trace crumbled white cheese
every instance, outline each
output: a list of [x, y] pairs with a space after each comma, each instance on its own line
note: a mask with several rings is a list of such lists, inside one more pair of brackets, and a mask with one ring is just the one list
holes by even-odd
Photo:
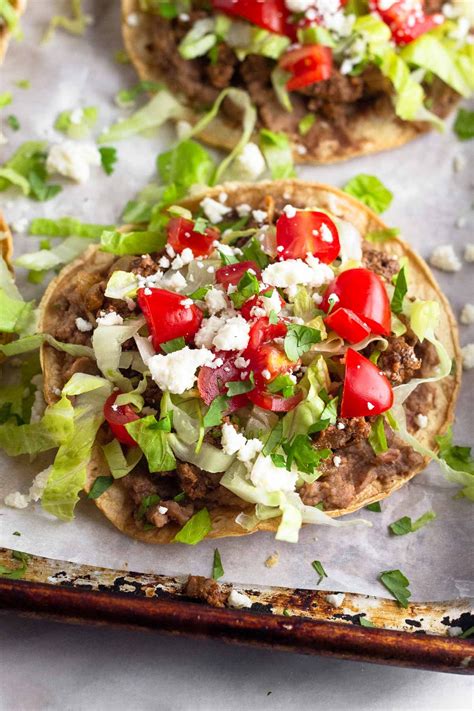
[[325, 596], [326, 601], [334, 607], [339, 608], [343, 605], [345, 597], [345, 593], [335, 593], [333, 594], [329, 594]]
[[463, 629], [461, 627], [457, 626], [451, 626], [453, 627], [448, 627], [447, 632], [448, 630], [448, 635], [451, 637], [455, 637], [459, 636], [463, 633]]
[[458, 172], [462, 171], [465, 167], [467, 162], [466, 157], [463, 155], [456, 155], [453, 159], [453, 168], [454, 172]]
[[47, 170], [49, 174], [58, 173], [79, 183], [83, 183], [87, 182], [90, 176], [90, 166], [100, 166], [101, 162], [101, 157], [99, 151], [93, 144], [79, 143], [69, 141], [65, 141], [61, 143], [52, 145], [49, 150], [46, 165]]
[[467, 370], [474, 368], [474, 343], [469, 343], [461, 349], [462, 358], [463, 362], [463, 368]]
[[32, 484], [27, 495], [21, 494], [21, 492], [12, 492], [4, 498], [4, 503], [9, 507], [21, 509], [26, 508], [31, 501], [35, 502], [39, 500], [42, 495], [50, 474], [52, 466], [48, 466], [46, 469], [38, 473], [33, 480]]
[[109, 312], [102, 315], [97, 318], [97, 325], [102, 326], [108, 326], [123, 325], [123, 317], [114, 311]]
[[158, 508], [158, 512], [162, 515], [164, 515], [168, 512], [168, 508], [164, 506], [159, 506]]
[[340, 466], [342, 462], [342, 458], [339, 456], [337, 455], [333, 457], [333, 463], [336, 468], [340, 467]]
[[264, 210], [257, 209], [252, 211], [252, 214], [253, 218], [257, 223], [262, 224], [267, 219], [268, 213]]
[[234, 168], [238, 173], [240, 179], [252, 181], [257, 179], [264, 171], [266, 166], [264, 157], [258, 145], [253, 142], [248, 142], [235, 159]]
[[455, 222], [455, 226], [459, 229], [463, 229], [467, 224], [467, 217], [463, 216], [459, 216], [456, 220]]
[[231, 211], [231, 208], [224, 205], [220, 202], [213, 199], [209, 197], [205, 197], [200, 204], [207, 218], [211, 223], [215, 224], [221, 222], [225, 216]]
[[290, 12], [295, 13], [305, 13], [309, 8], [314, 7], [314, 0], [285, 0], [286, 7]]
[[214, 338], [225, 323], [225, 318], [219, 317], [214, 315], [209, 318], [203, 320], [199, 329], [195, 336], [195, 344], [199, 347], [212, 348]]
[[88, 321], [81, 317], [77, 317], [75, 321], [76, 328], [81, 332], [87, 332], [92, 330], [93, 329], [93, 325]]
[[236, 210], [239, 217], [244, 217], [249, 215], [252, 209], [250, 205], [249, 205], [245, 203], [236, 206]]
[[428, 417], [422, 413], [418, 413], [415, 417], [415, 424], [421, 429], [427, 428], [426, 427], [428, 423]]
[[219, 350], [229, 351], [230, 350], [243, 350], [247, 347], [249, 340], [250, 325], [242, 316], [238, 315], [227, 319], [213, 340], [213, 345]]
[[[176, 270], [180, 269], [184, 266], [186, 266], [191, 263], [194, 259], [194, 255], [191, 249], [187, 247], [179, 254], [174, 258], [171, 264], [171, 269]], [[187, 234], [184, 235], [187, 236]]]
[[4, 503], [8, 506], [12, 508], [23, 509], [27, 507], [29, 502], [28, 496], [22, 494], [18, 491], [6, 495], [4, 499]]
[[81, 123], [84, 117], [84, 111], [82, 108], [78, 107], [78, 108], [73, 109], [70, 113], [69, 119], [71, 123], [71, 124], [78, 125]]
[[214, 287], [208, 291], [205, 296], [205, 302], [208, 309], [211, 314], [215, 314], [227, 308], [228, 305], [226, 297], [224, 293], [221, 289], [215, 288]]
[[191, 349], [187, 346], [184, 348], [166, 355], [159, 354], [152, 357], [148, 362], [148, 367], [152, 377], [161, 390], [176, 394], [181, 394], [187, 390], [192, 388], [196, 379], [196, 372], [199, 367], [212, 364], [215, 358], [214, 354], [206, 348]]
[[159, 260], [159, 266], [164, 269], [168, 269], [170, 266], [170, 261], [166, 256], [162, 256]]
[[446, 272], [456, 272], [460, 270], [462, 266], [460, 261], [455, 253], [452, 245], [440, 245], [435, 248], [430, 257], [429, 261], [432, 266]]
[[243, 369], [247, 368], [250, 364], [250, 360], [246, 359], [241, 356], [240, 356], [235, 359], [234, 364], [237, 368], [242, 369]]
[[281, 298], [277, 290], [278, 289], [273, 289], [271, 295], [267, 296], [262, 295], [260, 298], [265, 311], [265, 315], [269, 315], [273, 311], [277, 314], [281, 312], [282, 306]]
[[43, 391], [44, 383], [42, 373], [31, 377], [31, 383], [35, 386], [34, 401], [31, 409], [30, 420], [31, 423], [38, 422], [40, 421], [45, 411], [46, 407]]
[[296, 216], [297, 210], [295, 207], [290, 204], [287, 204], [283, 209], [283, 211], [287, 218], [292, 218]]
[[474, 262], [474, 245], [473, 243], [469, 243], [465, 245], [464, 256], [464, 260], [467, 262]]
[[189, 122], [184, 120], [179, 120], [176, 125], [176, 130], [177, 136], [180, 141], [186, 139], [192, 131], [192, 126]]
[[233, 589], [230, 593], [227, 602], [229, 607], [237, 609], [252, 608], [252, 602], [250, 598], [245, 594], [239, 592]]
[[126, 20], [128, 26], [134, 28], [138, 26], [140, 22], [140, 17], [138, 13], [131, 13], [127, 15]]
[[187, 282], [185, 278], [182, 273], [178, 271], [174, 272], [170, 271], [164, 275], [160, 282], [160, 286], [164, 288], [168, 289], [172, 291], [180, 292], [187, 286]]
[[271, 458], [260, 453], [250, 473], [250, 478], [252, 482], [256, 487], [260, 487], [265, 491], [271, 492], [276, 491], [294, 491], [298, 475], [298, 471], [289, 471], [285, 468], [276, 467]]
[[28, 219], [25, 217], [23, 217], [13, 222], [12, 227], [13, 231], [17, 233], [22, 234], [26, 233], [28, 225]]
[[248, 439], [241, 433], [236, 430], [231, 424], [225, 423], [222, 426], [222, 431], [221, 444], [224, 452], [229, 455], [237, 454], [237, 458], [244, 463], [250, 463], [263, 448], [263, 443], [256, 438]]
[[466, 325], [470, 325], [474, 323], [474, 304], [466, 303], [461, 312], [460, 319], [461, 323]]
[[332, 280], [335, 275], [328, 265], [321, 263], [315, 258], [309, 255], [306, 262], [300, 259], [291, 259], [271, 264], [262, 272], [262, 278], [265, 283], [274, 286], [284, 288], [302, 284], [308, 285], [316, 288]]

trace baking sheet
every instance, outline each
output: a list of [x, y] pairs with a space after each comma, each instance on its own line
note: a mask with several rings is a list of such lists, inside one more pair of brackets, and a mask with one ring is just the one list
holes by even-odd
[[[36, 506], [21, 511], [0, 505], [0, 545], [56, 559], [101, 566], [172, 575], [181, 573], [210, 574], [213, 550], [218, 545], [225, 569], [225, 580], [253, 584], [316, 588], [317, 579], [310, 561], [321, 560], [328, 574], [319, 588], [386, 596], [386, 591], [376, 580], [381, 571], [399, 567], [409, 579], [414, 600], [441, 600], [474, 594], [474, 563], [472, 552], [474, 521], [472, 505], [462, 500], [452, 500], [456, 490], [447, 486], [436, 465], [431, 465], [426, 472], [382, 503], [383, 513], [362, 512], [374, 527], [336, 530], [309, 526], [302, 531], [299, 545], [275, 542], [272, 534], [265, 533], [238, 539], [202, 542], [197, 548], [178, 545], [155, 547], [132, 541], [115, 531], [90, 501], [79, 504], [75, 521], [66, 525], [47, 516]], [[14, 103], [2, 112], [15, 114], [21, 122], [21, 131], [4, 130], [10, 142], [0, 148], [2, 162], [25, 140], [61, 140], [52, 127], [59, 111], [92, 105], [100, 107], [98, 130], [126, 114], [113, 103], [115, 92], [137, 82], [132, 67], [117, 64], [112, 57], [121, 46], [118, 0], [97, 0], [84, 3], [95, 19], [84, 38], [76, 38], [59, 31], [49, 45], [40, 45], [40, 39], [51, 15], [68, 9], [68, 3], [57, 0], [31, 0], [24, 22], [25, 41], [11, 45], [6, 64], [0, 70], [0, 90], [14, 92]], [[444, 138], [432, 133], [403, 149], [334, 166], [300, 168], [299, 177], [341, 185], [358, 173], [376, 174], [394, 193], [394, 202], [384, 217], [427, 258], [436, 244], [452, 243], [460, 257], [466, 242], [474, 242], [473, 175], [474, 143], [460, 143], [449, 128]], [[11, 224], [21, 218], [73, 216], [92, 222], [118, 222], [122, 206], [155, 175], [155, 156], [174, 141], [173, 129], [166, 127], [154, 137], [139, 137], [117, 144], [119, 160], [115, 173], [108, 178], [98, 169], [87, 184], [79, 186], [64, 182], [64, 191], [51, 202], [35, 203], [12, 193], [0, 193], [0, 204]], [[44, 467], [44, 458], [31, 462], [26, 458], [12, 460], [0, 454], [0, 501], [12, 490], [27, 491], [32, 476]], [[474, 264], [465, 264], [458, 274], [436, 273], [458, 316], [466, 301], [474, 302]], [[455, 426], [456, 441], [472, 445], [474, 374], [465, 371]], [[415, 518], [431, 508], [437, 513], [437, 519], [416, 533], [398, 537], [388, 536], [387, 525], [405, 514]], [[37, 239], [15, 233], [15, 254], [36, 249]], [[474, 326], [460, 326], [462, 345], [474, 341]], [[36, 292], [19, 269], [18, 279], [29, 299]], [[278, 550], [279, 565], [267, 569], [265, 559]], [[26, 91], [17, 88], [13, 82], [29, 78], [32, 88]]]

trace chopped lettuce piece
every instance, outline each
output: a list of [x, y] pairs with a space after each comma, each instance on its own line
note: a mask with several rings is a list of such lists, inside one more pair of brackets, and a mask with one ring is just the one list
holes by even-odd
[[[12, 181], [8, 175], [1, 175], [4, 170], [12, 171], [15, 176], [21, 176], [27, 181], [29, 173], [37, 167], [39, 158], [44, 152], [48, 143], [41, 141], [29, 141], [22, 144], [8, 161], [4, 163], [0, 171], [0, 191], [4, 191], [13, 184], [18, 185], [18, 182]], [[29, 193], [29, 184], [24, 190], [25, 194]]]
[[140, 329], [145, 323], [144, 317], [126, 319], [123, 324], [117, 325], [104, 325], [99, 322], [93, 333], [92, 340], [92, 344], [98, 367], [104, 376], [126, 391], [130, 390], [129, 381], [119, 372], [120, 359], [122, 348], [122, 344], [137, 334]]
[[72, 18], [62, 15], [54, 15], [51, 19], [46, 32], [43, 38], [43, 42], [46, 43], [50, 41], [58, 28], [62, 29], [70, 34], [79, 36], [84, 34], [88, 24], [90, 24], [91, 20], [90, 16], [84, 13], [82, 5], [82, 0], [70, 0]]
[[206, 507], [195, 513], [192, 517], [175, 536], [174, 541], [191, 545], [195, 545], [205, 538], [212, 529], [212, 523], [210, 515]]
[[114, 439], [102, 447], [103, 452], [113, 479], [118, 479], [122, 478], [132, 471], [138, 463], [142, 457], [142, 451], [137, 447], [130, 448], [125, 455], [118, 440]]
[[217, 36], [215, 32], [215, 28], [216, 22], [214, 18], [208, 17], [196, 20], [191, 28], [181, 41], [178, 49], [180, 54], [184, 59], [191, 60], [204, 55], [217, 43]]
[[78, 237], [68, 237], [60, 244], [50, 249], [46, 249], [24, 254], [17, 258], [14, 263], [18, 266], [37, 272], [52, 269], [60, 265], [68, 264], [82, 253], [87, 246], [82, 238]]
[[108, 281], [105, 292], [105, 296], [115, 299], [121, 299], [132, 298], [136, 295], [138, 287], [138, 279], [135, 273], [118, 270], [112, 273]]
[[461, 108], [458, 112], [454, 125], [454, 130], [460, 140], [469, 140], [474, 138], [474, 112], [467, 109]]
[[40, 334], [28, 335], [21, 338], [10, 343], [4, 344], [0, 344], [0, 353], [3, 353], [7, 357], [19, 355], [36, 350], [45, 342], [58, 350], [65, 352], [75, 357], [85, 357], [94, 359], [94, 353], [93, 349], [87, 346], [59, 342], [49, 334], [42, 333]]
[[163, 88], [163, 84], [148, 80], [142, 80], [130, 89], [125, 89], [121, 90], [116, 94], [115, 99], [116, 104], [122, 108], [128, 108], [133, 106], [140, 95], [145, 92], [156, 93]]
[[161, 428], [160, 424], [154, 416], [151, 415], [129, 423], [125, 425], [128, 432], [136, 441], [147, 460], [150, 472], [171, 471], [176, 468], [176, 461], [170, 443], [170, 435]]
[[98, 148], [101, 160], [101, 164], [104, 171], [108, 176], [112, 175], [115, 169], [115, 165], [118, 160], [117, 150], [113, 147], [107, 146], [102, 146]]
[[364, 174], [359, 174], [346, 183], [343, 189], [348, 194], [353, 196], [359, 200], [377, 213], [383, 213], [390, 205], [393, 198], [392, 192], [386, 188], [380, 180], [375, 176]]
[[286, 134], [274, 132], [267, 129], [262, 129], [260, 133], [260, 146], [271, 172], [272, 178], [276, 180], [290, 178], [296, 175], [293, 162], [292, 148], [289, 140]]
[[81, 237], [89, 239], [100, 239], [104, 230], [115, 230], [115, 225], [102, 225], [82, 222], [76, 218], [70, 217], [65, 217], [56, 219], [38, 218], [31, 221], [29, 228], [29, 233], [34, 236], [67, 237], [72, 236]]
[[19, 20], [19, 16], [17, 10], [9, 0], [0, 0], [0, 17], [4, 22], [7, 26], [10, 32], [15, 32], [18, 28]]
[[54, 127], [55, 129], [64, 133], [70, 138], [75, 140], [79, 140], [87, 137], [96, 124], [98, 119], [99, 113], [97, 107], [91, 106], [61, 112], [55, 122]]
[[286, 111], [291, 112], [293, 109], [289, 93], [286, 87], [286, 85], [291, 75], [290, 73], [286, 72], [278, 66], [271, 72], [271, 79], [272, 85], [278, 100], [281, 105]]
[[101, 236], [101, 247], [102, 251], [109, 252], [120, 256], [132, 254], [142, 254], [160, 251], [164, 246], [166, 242], [166, 234], [162, 232], [152, 231], [134, 231], [126, 233], [105, 230]]
[[116, 142], [145, 131], [158, 128], [170, 119], [184, 119], [187, 115], [187, 111], [174, 97], [168, 90], [162, 88], [150, 101], [150, 102], [129, 117], [116, 123], [108, 129], [103, 131], [99, 137], [98, 142], [102, 144], [110, 142]]

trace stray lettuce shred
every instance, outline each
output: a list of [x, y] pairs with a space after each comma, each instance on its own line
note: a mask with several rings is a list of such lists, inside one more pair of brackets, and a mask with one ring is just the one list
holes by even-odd
[[70, 34], [79, 36], [84, 34], [88, 25], [91, 23], [91, 17], [84, 12], [83, 7], [82, 0], [70, 0], [71, 12], [71, 17], [63, 15], [54, 15], [51, 19], [42, 41], [46, 43], [50, 41], [58, 28], [62, 29]]
[[70, 138], [75, 140], [79, 140], [87, 137], [96, 124], [98, 119], [99, 113], [97, 107], [91, 106], [85, 108], [61, 112], [55, 122], [54, 127], [55, 129], [64, 133]]
[[272, 178], [276, 180], [295, 177], [296, 173], [294, 168], [291, 144], [286, 134], [271, 131], [267, 129], [262, 129], [260, 133], [260, 146], [270, 170]]
[[29, 228], [29, 234], [36, 236], [63, 237], [62, 238], [73, 236], [85, 238], [92, 240], [99, 239], [105, 230], [111, 231], [115, 229], [115, 225], [104, 225], [85, 223], [73, 217], [63, 217], [55, 220], [44, 218], [38, 218], [31, 221]]

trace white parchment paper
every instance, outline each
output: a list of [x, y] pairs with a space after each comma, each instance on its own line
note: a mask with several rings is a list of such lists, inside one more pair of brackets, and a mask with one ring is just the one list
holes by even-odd
[[[473, 507], [464, 500], [452, 500], [456, 490], [448, 487], [436, 465], [431, 465], [426, 472], [382, 503], [383, 513], [362, 512], [374, 527], [333, 530], [320, 527], [305, 527], [298, 545], [276, 543], [271, 534], [259, 534], [243, 538], [204, 542], [193, 548], [182, 545], [148, 546], [128, 539], [113, 529], [90, 501], [80, 503], [74, 523], [65, 524], [45, 516], [38, 506], [19, 511], [0, 505], [0, 545], [48, 557], [101, 566], [164, 574], [210, 574], [213, 549], [218, 545], [224, 565], [226, 580], [248, 584], [316, 587], [317, 578], [310, 564], [315, 559], [321, 560], [328, 575], [319, 588], [382, 595], [387, 593], [376, 580], [381, 571], [398, 567], [409, 577], [414, 600], [439, 600], [474, 594]], [[14, 103], [2, 112], [15, 114], [21, 122], [21, 132], [4, 128], [10, 142], [0, 148], [2, 163], [23, 140], [61, 140], [52, 127], [59, 111], [92, 105], [100, 107], [99, 130], [125, 114], [112, 102], [116, 92], [137, 82], [132, 67], [117, 65], [112, 56], [121, 46], [119, 22], [119, 0], [96, 0], [85, 3], [95, 20], [84, 38], [76, 38], [59, 31], [48, 46], [39, 43], [51, 14], [68, 9], [68, 3], [57, 0], [30, 0], [24, 23], [25, 41], [11, 46], [5, 65], [0, 70], [0, 91], [13, 91]], [[465, 243], [474, 242], [473, 181], [474, 143], [460, 143], [449, 128], [444, 137], [432, 133], [397, 151], [360, 159], [336, 166], [300, 168], [299, 176], [340, 186], [357, 173], [376, 174], [396, 196], [385, 218], [390, 225], [397, 226], [425, 258], [436, 245], [450, 243], [461, 257]], [[1, 206], [11, 224], [20, 218], [74, 216], [89, 222], [115, 223], [125, 203], [155, 175], [155, 156], [174, 140], [173, 130], [167, 126], [152, 138], [138, 137], [117, 145], [120, 160], [113, 176], [107, 177], [98, 169], [84, 187], [64, 182], [64, 192], [48, 203], [35, 203], [12, 193], [0, 193]], [[2, 458], [0, 464], [0, 501], [12, 490], [27, 491], [33, 475], [42, 469], [43, 461]], [[465, 263], [458, 274], [436, 273], [458, 316], [465, 302], [474, 302], [474, 264]], [[455, 427], [458, 443], [473, 444], [474, 371], [465, 372]], [[404, 515], [416, 518], [430, 508], [437, 513], [437, 519], [418, 532], [401, 537], [388, 536], [387, 525]], [[15, 233], [15, 254], [37, 247], [35, 238]], [[462, 345], [474, 341], [474, 326], [460, 326]], [[30, 298], [36, 292], [19, 269], [19, 281]], [[280, 555], [279, 564], [270, 570], [263, 563], [276, 550]], [[32, 88], [26, 91], [15, 87], [16, 80], [30, 79]]]

